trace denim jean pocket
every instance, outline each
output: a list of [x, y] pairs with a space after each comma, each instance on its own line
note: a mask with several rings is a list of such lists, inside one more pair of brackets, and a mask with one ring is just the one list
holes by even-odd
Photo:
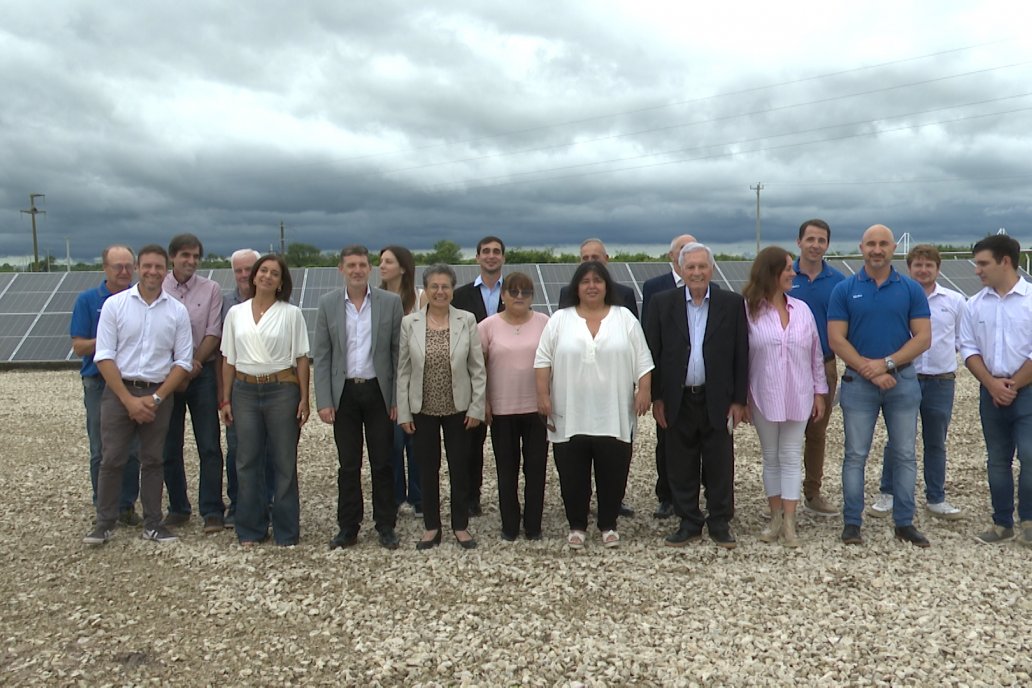
[[846, 374], [842, 375], [841, 380], [844, 384], [846, 382], [851, 382], [855, 379], [854, 378], [851, 374]]

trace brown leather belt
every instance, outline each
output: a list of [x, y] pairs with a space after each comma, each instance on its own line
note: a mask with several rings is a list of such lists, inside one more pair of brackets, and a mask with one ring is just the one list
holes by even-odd
[[288, 383], [300, 384], [297, 375], [295, 368], [288, 368], [280, 371], [268, 374], [258, 375], [251, 375], [237, 371], [235, 375], [236, 379], [251, 384]]
[[918, 373], [916, 377], [920, 380], [955, 380], [956, 376], [955, 372], [947, 372], [949, 373], [935, 374], [924, 374]]

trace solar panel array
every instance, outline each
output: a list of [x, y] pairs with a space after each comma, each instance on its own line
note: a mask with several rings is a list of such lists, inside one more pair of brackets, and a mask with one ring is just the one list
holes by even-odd
[[[99, 285], [104, 278], [103, 272], [68, 272], [64, 273], [0, 273], [0, 362], [56, 362], [77, 360], [70, 346], [69, 327], [72, 308], [79, 293]], [[337, 268], [305, 268], [292, 271], [294, 288], [291, 302], [301, 307], [311, 335], [320, 298], [343, 284]], [[535, 284], [535, 310], [549, 315], [557, 309], [560, 289], [569, 283], [577, 264], [524, 264], [506, 266], [506, 274], [517, 271], [527, 274]], [[634, 289], [640, 310], [642, 284], [648, 279], [669, 272], [668, 263], [609, 263], [613, 279]], [[970, 260], [947, 260], [942, 263], [940, 283], [970, 297], [982, 287]], [[748, 278], [752, 261], [720, 261], [713, 280], [722, 287], [741, 292]], [[232, 271], [226, 268], [197, 272], [218, 282], [226, 293], [235, 287]], [[862, 265], [862, 260], [833, 258], [829, 263], [847, 275], [854, 274]], [[478, 275], [478, 267], [474, 265], [454, 266], [459, 284], [470, 282]], [[894, 261], [896, 269], [906, 273], [905, 261]], [[421, 285], [422, 267], [418, 267], [416, 280]], [[378, 282], [374, 273], [372, 283]]]

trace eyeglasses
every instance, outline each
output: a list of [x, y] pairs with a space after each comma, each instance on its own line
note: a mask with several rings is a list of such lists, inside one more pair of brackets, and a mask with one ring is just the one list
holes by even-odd
[[532, 297], [534, 293], [533, 289], [525, 289], [509, 288], [507, 291], [508, 295], [513, 298], [528, 297]]
[[451, 285], [433, 284], [427, 286], [426, 290], [433, 292], [449, 292], [453, 289]]
[[107, 264], [107, 267], [114, 269], [116, 273], [125, 272], [131, 273], [133, 269], [133, 264]]

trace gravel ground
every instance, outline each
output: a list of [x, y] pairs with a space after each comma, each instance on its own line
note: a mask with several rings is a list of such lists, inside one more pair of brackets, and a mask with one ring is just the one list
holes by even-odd
[[[738, 431], [736, 549], [728, 553], [705, 541], [678, 550], [665, 548], [661, 539], [674, 525], [652, 519], [654, 426], [642, 422], [627, 497], [640, 513], [621, 522], [622, 546], [604, 551], [594, 530], [585, 551], [574, 554], [564, 548], [565, 526], [554, 468], [550, 468], [543, 542], [501, 542], [491, 456], [485, 472], [485, 514], [471, 525], [482, 546], [468, 554], [449, 541], [427, 553], [413, 549], [422, 525], [409, 514], [398, 521], [403, 548], [390, 553], [377, 546], [371, 522], [366, 523], [358, 547], [328, 552], [335, 525], [335, 455], [329, 426], [309, 423], [301, 442], [302, 544], [291, 549], [265, 545], [244, 553], [230, 531], [205, 537], [197, 518], [181, 531], [181, 542], [165, 545], [141, 541], [138, 530], [120, 530], [113, 541], [95, 550], [80, 544], [92, 522], [81, 389], [76, 372], [0, 373], [2, 534], [5, 553], [0, 560], [0, 668], [3, 684], [444, 685], [1029, 685], [1032, 680], [1032, 551], [1017, 546], [987, 547], [972, 539], [990, 520], [974, 379], [961, 374], [950, 445], [949, 498], [965, 511], [962, 520], [944, 523], [919, 512], [917, 523], [933, 542], [925, 551], [894, 541], [889, 521], [867, 519], [864, 547], [840, 545], [841, 519], [801, 518], [802, 549], [795, 551], [757, 541], [764, 510], [758, 444], [750, 427]], [[840, 502], [841, 416], [836, 408], [829, 435], [826, 493]], [[196, 490], [196, 454], [187, 453], [190, 484]], [[877, 492], [877, 470], [868, 468], [868, 496]]]

